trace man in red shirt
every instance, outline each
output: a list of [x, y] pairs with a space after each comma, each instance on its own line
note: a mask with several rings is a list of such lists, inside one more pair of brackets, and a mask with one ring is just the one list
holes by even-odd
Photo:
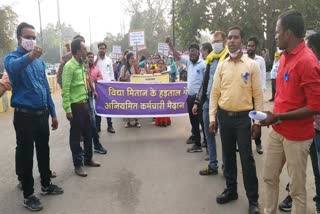
[[315, 133], [313, 125], [313, 118], [315, 113], [320, 111], [320, 68], [316, 57], [309, 48], [306, 47], [303, 39], [305, 32], [302, 14], [296, 11], [288, 11], [279, 17], [276, 27], [276, 38], [277, 46], [284, 51], [280, 59], [280, 64], [276, 81], [277, 88], [273, 113], [266, 112], [268, 116], [266, 120], [261, 121], [261, 125], [266, 126], [272, 125], [273, 130], [269, 134], [267, 151], [263, 177], [265, 185], [265, 214], [275, 214], [277, 209], [279, 190], [279, 177], [285, 163], [287, 163], [288, 174], [291, 179], [291, 183], [290, 188], [293, 201], [292, 214], [306, 214], [307, 210], [306, 201], [306, 176], [307, 160], [311, 143]]

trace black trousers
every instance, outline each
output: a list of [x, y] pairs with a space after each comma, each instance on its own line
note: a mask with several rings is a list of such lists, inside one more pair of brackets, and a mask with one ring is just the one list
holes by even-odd
[[310, 157], [312, 162], [312, 166], [314, 175], [316, 191], [316, 198], [315, 196], [316, 206], [318, 208], [320, 208], [320, 174], [318, 164], [318, 158], [320, 158], [320, 157], [318, 157], [316, 149], [315, 140], [313, 140], [313, 141], [310, 148]]
[[[101, 129], [101, 116], [97, 115], [95, 115], [96, 123], [96, 127], [99, 129]], [[107, 122], [108, 128], [111, 128], [113, 126], [112, 123], [112, 118], [111, 117], [107, 117]]]
[[204, 144], [207, 149], [207, 144], [206, 140], [205, 129], [203, 118], [203, 106], [201, 105], [199, 105], [198, 110], [199, 122], [201, 126], [204, 139]]
[[16, 133], [16, 172], [21, 180], [24, 198], [26, 198], [34, 193], [33, 165], [33, 161], [34, 145], [35, 144], [38, 165], [41, 181], [41, 186], [46, 187], [51, 183], [50, 177], [49, 162], [50, 164], [49, 151], [49, 135], [50, 135], [48, 118], [49, 120], [49, 113], [47, 110], [43, 115], [38, 115], [27, 113], [18, 112], [14, 111], [14, 118], [13, 122]]
[[251, 143], [251, 119], [249, 118], [247, 113], [240, 116], [228, 116], [223, 110], [219, 109], [218, 112], [218, 119], [220, 123], [220, 129], [223, 155], [224, 159], [224, 172], [226, 180], [227, 189], [232, 192], [237, 192], [237, 171], [236, 148], [236, 144], [237, 142], [239, 151], [242, 168], [244, 184], [247, 196], [250, 202], [257, 202], [259, 197], [258, 192], [258, 180], [256, 174], [256, 170], [255, 161], [253, 157]]
[[[196, 145], [200, 147], [201, 147], [201, 138], [199, 124], [200, 126], [200, 117], [198, 113], [198, 115], [194, 115], [192, 112], [192, 110], [194, 103], [196, 97], [194, 96], [188, 96], [187, 100], [188, 112], [190, 121], [192, 128], [192, 135]], [[202, 114], [201, 115], [202, 117]]]
[[[90, 117], [89, 107], [88, 103], [83, 103], [79, 104], [72, 104], [71, 106], [73, 118], [71, 122], [70, 123], [71, 127], [70, 128], [70, 146], [72, 154], [74, 166], [76, 167], [83, 166], [83, 161], [90, 161], [92, 158], [92, 141]], [[84, 139], [84, 148], [83, 150], [80, 144], [80, 139], [82, 135]]]
[[272, 99], [276, 98], [275, 97], [276, 89], [276, 79], [271, 79], [272, 89]]

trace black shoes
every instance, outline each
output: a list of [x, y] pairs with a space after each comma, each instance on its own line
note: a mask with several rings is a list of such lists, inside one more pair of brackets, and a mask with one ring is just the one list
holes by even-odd
[[198, 146], [194, 144], [192, 147], [187, 149], [187, 152], [190, 153], [202, 152], [202, 147], [200, 146]]
[[201, 144], [202, 148], [207, 148], [207, 142], [205, 141]]
[[113, 127], [108, 127], [107, 130], [107, 132], [111, 133], [115, 133], [115, 131]]
[[279, 209], [282, 211], [286, 212], [290, 212], [292, 208], [292, 199], [290, 195], [288, 195], [279, 205]]
[[50, 170], [50, 178], [56, 178], [57, 176], [56, 172]]
[[41, 187], [41, 194], [44, 195], [59, 195], [64, 193], [64, 190], [60, 187], [56, 185], [52, 184], [49, 185], [49, 186], [45, 188], [46, 187]]
[[101, 147], [99, 148], [94, 148], [94, 152], [100, 154], [107, 154], [107, 150], [105, 148]]
[[258, 154], [263, 154], [263, 149], [261, 143], [260, 145], [256, 145], [256, 150]]
[[194, 144], [195, 141], [193, 140], [193, 136], [190, 136], [186, 142], [186, 144]]
[[98, 163], [92, 160], [88, 161], [85, 161], [84, 164], [85, 166], [92, 167], [100, 167], [100, 163]]
[[[43, 207], [41, 203], [39, 198], [38, 198], [33, 194], [26, 198], [24, 200], [23, 206], [32, 211], [39, 211], [43, 209]], [[50, 184], [49, 185], [49, 186], [45, 188], [46, 187], [41, 187], [41, 194], [46, 195], [59, 195], [64, 193], [63, 189], [62, 188], [57, 186], [58, 185]]]
[[206, 168], [199, 171], [199, 174], [203, 176], [212, 175], [216, 175], [218, 174], [218, 170], [219, 169], [215, 168], [214, 169], [210, 167], [210, 166], [209, 164]]
[[238, 198], [238, 194], [234, 192], [230, 192], [229, 190], [225, 189], [222, 194], [221, 194], [217, 196], [216, 201], [219, 204], [224, 204], [234, 200], [237, 200]]
[[38, 198], [34, 195], [30, 195], [28, 198], [24, 199], [24, 204], [23, 202], [24, 207], [25, 207], [30, 210], [33, 211], [39, 211], [43, 209], [43, 207], [39, 199], [40, 198]]
[[250, 202], [249, 205], [249, 214], [260, 214], [260, 208], [258, 202]]

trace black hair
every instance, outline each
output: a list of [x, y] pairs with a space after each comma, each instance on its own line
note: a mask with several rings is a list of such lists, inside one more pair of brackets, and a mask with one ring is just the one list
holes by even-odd
[[77, 36], [73, 37], [73, 40], [79, 39], [84, 41], [85, 43], [85, 41], [84, 37], [80, 35], [75, 35]]
[[188, 50], [193, 49], [197, 49], [199, 52], [199, 48], [200, 49], [198, 44], [193, 43], [192, 45], [191, 43], [188, 49]]
[[97, 43], [99, 44], [97, 45], [99, 49], [101, 46], [105, 46], [106, 49], [107, 47], [106, 43], [102, 42], [99, 42], [101, 43]]
[[147, 59], [146, 58], [144, 55], [143, 55], [142, 55], [139, 62], [141, 62]]
[[258, 47], [259, 43], [258, 39], [255, 37], [250, 37], [248, 40], [249, 43], [250, 41], [254, 42], [255, 46]]
[[233, 30], [239, 30], [240, 32], [241, 39], [245, 38], [244, 37], [244, 33], [242, 29], [238, 26], [233, 26], [229, 28], [228, 31], [229, 32]]
[[133, 56], [134, 56], [134, 53], [130, 52], [128, 52], [126, 56], [126, 69], [129, 71], [130, 75], [132, 74], [131, 67], [129, 63], [129, 59]]
[[290, 10], [286, 12], [279, 16], [278, 20], [280, 20], [282, 26], [284, 31], [290, 30], [297, 38], [303, 38], [305, 34], [305, 27], [303, 17], [301, 13], [296, 10]]
[[95, 55], [91, 52], [87, 52], [87, 56], [91, 55]]
[[82, 40], [80, 39], [76, 39], [72, 41], [71, 44], [71, 49], [72, 55], [76, 55], [77, 51], [81, 49], [81, 44]]
[[23, 22], [19, 24], [17, 28], [16, 33], [18, 38], [22, 36], [22, 32], [24, 28], [28, 28], [35, 29], [34, 26], [31, 25], [25, 22]]
[[211, 53], [213, 49], [212, 50], [212, 45], [209, 43], [206, 43], [202, 44], [202, 49], [208, 50], [208, 53]]
[[307, 43], [309, 47], [314, 49], [317, 53], [315, 53], [319, 55], [316, 57], [320, 57], [320, 34], [319, 32], [314, 34], [313, 34], [307, 37]]
[[126, 55], [126, 60], [129, 61], [129, 60], [133, 55], [134, 57], [134, 53], [130, 52], [129, 51]]

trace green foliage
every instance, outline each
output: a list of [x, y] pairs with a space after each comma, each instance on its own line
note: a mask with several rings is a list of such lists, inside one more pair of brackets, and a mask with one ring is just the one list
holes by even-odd
[[11, 6], [4, 6], [0, 7], [0, 53], [0, 57], [4, 55], [7, 52], [13, 49], [14, 47], [15, 36], [15, 32], [17, 24], [17, 15], [13, 10]]
[[128, 7], [127, 11], [130, 13], [131, 17], [130, 27], [129, 31], [142, 30], [145, 32], [145, 41], [147, 49], [145, 54], [152, 54], [157, 53], [158, 43], [165, 42], [165, 38], [171, 34], [171, 28], [169, 24], [168, 17], [165, 16], [170, 14], [168, 13], [171, 0], [131, 0], [127, 6]]
[[242, 27], [245, 33], [245, 40], [250, 36], [257, 36], [260, 40], [262, 46], [274, 50], [275, 46], [274, 41], [275, 27], [278, 16], [282, 13], [290, 9], [296, 9], [303, 13], [305, 19], [306, 29], [315, 29], [320, 27], [320, 0], [244, 0], [175, 0], [176, 10], [177, 33], [179, 42], [185, 49], [187, 44], [195, 40], [198, 40], [199, 30], [208, 29], [212, 32], [219, 30], [227, 31], [228, 28], [234, 25]]
[[201, 1], [179, 0], [180, 1], [176, 1], [176, 12], [175, 10], [176, 16], [176, 26], [178, 42], [181, 47], [186, 48], [190, 45], [189, 44], [197, 42], [200, 35], [199, 33], [202, 28], [199, 28], [202, 24], [204, 18], [205, 18], [202, 13], [207, 10], [205, 4], [201, 4]]
[[[59, 30], [58, 24], [54, 25], [55, 24], [48, 24], [44, 30], [43, 28], [43, 38], [44, 44], [43, 51], [44, 49], [43, 59], [48, 63], [56, 63], [60, 62], [60, 55], [59, 50], [60, 52], [59, 43]], [[70, 43], [73, 37], [77, 35], [78, 33], [74, 31], [74, 30], [71, 25], [67, 25], [64, 23], [61, 24], [62, 40], [62, 45], [63, 47], [66, 43]], [[41, 38], [40, 34], [38, 34], [37, 39], [37, 43], [41, 45]], [[65, 50], [62, 52], [65, 53]]]

